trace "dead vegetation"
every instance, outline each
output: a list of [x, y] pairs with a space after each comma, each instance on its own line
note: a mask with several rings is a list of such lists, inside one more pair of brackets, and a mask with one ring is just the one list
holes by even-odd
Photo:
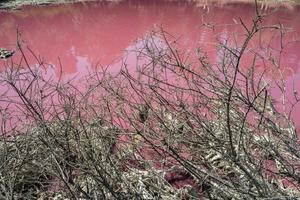
[[[8, 60], [5, 71], [1, 75], [1, 86], [10, 90], [1, 96], [1, 102], [7, 102], [6, 107], [1, 107], [1, 135], [0, 199], [7, 199], [296, 199], [300, 197], [299, 186], [300, 176], [298, 167], [300, 163], [298, 135], [293, 123], [287, 114], [275, 111], [272, 106], [269, 83], [265, 72], [257, 72], [254, 66], [259, 58], [258, 53], [249, 48], [249, 43], [258, 32], [266, 28], [262, 23], [263, 17], [258, 11], [251, 26], [247, 27], [242, 21], [240, 25], [244, 27], [243, 42], [230, 47], [227, 40], [219, 44], [220, 61], [214, 65], [210, 64], [202, 51], [197, 51], [196, 62], [177, 46], [177, 40], [162, 30], [155, 31], [139, 41], [138, 48], [133, 52], [137, 58], [136, 69], [132, 68], [124, 61], [121, 71], [116, 74], [111, 74], [104, 68], [85, 77], [85, 87], [78, 88], [75, 83], [54, 80], [43, 75], [47, 65], [36, 56], [38, 67], [29, 66], [26, 60], [25, 51], [33, 52], [18, 41], [18, 50], [23, 56], [21, 62], [13, 62], [12, 58]], [[254, 59], [252, 65], [246, 69], [241, 67], [241, 62], [246, 53], [252, 53]], [[280, 26], [267, 26], [281, 32], [286, 31]], [[16, 123], [16, 114], [26, 123]], [[176, 187], [179, 181], [184, 182], [185, 187]], [[294, 103], [300, 100], [295, 96]]]

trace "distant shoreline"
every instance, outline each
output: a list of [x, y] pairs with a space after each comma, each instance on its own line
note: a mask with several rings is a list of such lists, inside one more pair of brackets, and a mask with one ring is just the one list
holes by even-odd
[[[101, 1], [116, 2], [127, 1], [125, 0], [7, 0], [5, 1], [0, 3], [0, 10], [12, 10], [21, 9], [23, 5], [24, 6], [28, 6], [29, 5], [33, 6], [37, 6], [53, 4], [58, 4], [73, 3], [77, 2], [96, 1]], [[261, 8], [266, 8], [278, 6], [282, 6], [291, 9], [295, 6], [300, 4], [300, 0], [258, 0], [258, 2]], [[229, 3], [253, 3], [256, 1], [252, 0], [185, 0], [189, 2], [195, 3], [196, 6], [206, 6], [210, 4], [217, 5], [221, 5], [219, 6], [225, 5]], [[164, 0], [167, 1], [182, 1], [180, 0]]]
[[15, 10], [22, 9], [23, 6], [40, 6], [54, 4], [58, 4], [73, 3], [77, 2], [92, 1], [90, 0], [7, 0], [5, 1], [0, 3], [0, 10]]

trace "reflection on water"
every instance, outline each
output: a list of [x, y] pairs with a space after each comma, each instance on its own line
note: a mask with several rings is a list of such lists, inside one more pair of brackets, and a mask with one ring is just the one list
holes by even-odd
[[[217, 41], [224, 41], [229, 38], [231, 43], [240, 42], [242, 37], [242, 28], [239, 24], [241, 18], [245, 24], [249, 25], [254, 14], [254, 6], [250, 4], [230, 4], [219, 6], [204, 6], [198, 7], [191, 3], [181, 2], [135, 0], [116, 3], [96, 2], [71, 4], [60, 6], [52, 6], [33, 8], [29, 7], [18, 11], [0, 13], [0, 46], [15, 50], [16, 36], [16, 27], [20, 30], [24, 41], [35, 53], [54, 66], [57, 75], [62, 70], [65, 77], [71, 77], [77, 74], [82, 75], [87, 73], [95, 67], [110, 65], [119, 61], [124, 54], [124, 50], [132, 48], [138, 38], [145, 36], [151, 30], [161, 27], [174, 36], [180, 38], [180, 48], [193, 51], [197, 47], [206, 52], [209, 59], [212, 63], [218, 62], [218, 51], [216, 47]], [[300, 33], [300, 7], [296, 7], [291, 10], [284, 8], [273, 8], [262, 12], [275, 12], [265, 18], [264, 24], [269, 25], [277, 25], [281, 27], [289, 28], [284, 40], [280, 43], [280, 35], [278, 31], [263, 31], [250, 45], [254, 50], [263, 49], [270, 49], [261, 56], [267, 59], [258, 63], [257, 68], [264, 67], [269, 69], [271, 75], [275, 77], [280, 75], [272, 72], [270, 65], [274, 67], [274, 61], [267, 57], [282, 54], [281, 59], [276, 61], [283, 70], [283, 76], [287, 82], [287, 87], [290, 93], [294, 84], [299, 92], [300, 78], [299, 70], [300, 64], [299, 43], [288, 43], [297, 39], [297, 33]], [[249, 56], [244, 58], [242, 64], [246, 68], [254, 57]], [[277, 100], [280, 94], [275, 88], [273, 92]], [[298, 105], [293, 117], [298, 120], [296, 115], [300, 109]], [[29, 55], [31, 64], [35, 64], [35, 59]], [[16, 52], [15, 61], [20, 57], [20, 52]], [[0, 61], [1, 67], [7, 61]], [[284, 51], [280, 51], [282, 46]]]

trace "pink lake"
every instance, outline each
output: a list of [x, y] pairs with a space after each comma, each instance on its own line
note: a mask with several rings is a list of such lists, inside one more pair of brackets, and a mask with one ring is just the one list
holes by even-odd
[[[91, 2], [35, 7], [25, 7], [21, 10], [6, 12], [0, 10], [0, 47], [16, 49], [16, 29], [20, 30], [24, 41], [36, 55], [42, 58], [53, 66], [52, 73], [58, 75], [61, 70], [57, 67], [61, 64], [64, 77], [70, 78], [76, 76], [83, 76], [98, 67], [111, 65], [110, 71], [116, 70], [119, 62], [136, 43], [138, 39], [146, 36], [149, 31], [162, 27], [169, 33], [179, 38], [182, 49], [193, 52], [196, 47], [201, 47], [207, 54], [212, 65], [218, 61], [216, 39], [228, 38], [233, 33], [243, 31], [238, 23], [240, 18], [249, 26], [256, 9], [253, 4], [225, 4], [221, 6], [215, 5], [198, 6], [184, 1], [162, 1], [130, 0], [115, 3], [101, 2]], [[289, 30], [283, 42], [287, 44], [282, 53], [280, 64], [287, 87], [287, 95], [292, 103], [294, 88], [300, 95], [300, 45], [298, 36], [300, 32], [300, 5], [289, 9], [285, 7], [264, 9], [260, 12], [272, 13], [265, 18], [264, 23], [268, 25], [281, 25]], [[250, 44], [254, 49], [268, 47], [272, 49], [272, 54], [276, 55], [280, 50], [280, 36], [277, 31], [264, 31]], [[300, 106], [296, 105], [292, 117], [298, 129], [300, 128]], [[247, 67], [251, 58], [245, 57], [242, 63], [243, 67]], [[274, 87], [273, 95], [277, 100], [280, 95], [279, 91]], [[6, 61], [0, 60], [0, 69], [3, 69]], [[269, 63], [262, 63], [256, 68], [267, 67]], [[17, 60], [21, 53], [17, 51], [13, 59]], [[277, 73], [270, 73], [271, 77], [276, 78]], [[32, 57], [28, 62], [35, 64]]]

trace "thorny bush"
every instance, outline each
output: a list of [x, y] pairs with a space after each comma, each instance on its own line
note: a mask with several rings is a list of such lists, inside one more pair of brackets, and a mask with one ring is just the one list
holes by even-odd
[[[80, 87], [71, 81], [54, 80], [44, 75], [47, 65], [36, 56], [37, 66], [30, 66], [26, 58], [26, 51], [33, 53], [18, 40], [18, 50], [22, 56], [21, 62], [15, 63], [11, 59], [6, 62], [6, 69], [1, 75], [1, 87], [5, 92], [1, 97], [1, 110], [0, 193], [0, 199], [180, 199], [295, 199], [300, 196], [299, 151], [299, 138], [289, 115], [275, 111], [270, 92], [271, 85], [266, 74], [255, 69], [257, 60], [261, 59], [256, 52], [249, 47], [250, 41], [263, 29], [275, 29], [281, 33], [285, 30], [280, 26], [262, 26], [263, 16], [258, 13], [249, 28], [241, 20], [240, 24], [245, 30], [242, 43], [230, 46], [226, 40], [218, 45], [219, 62], [211, 65], [200, 49], [195, 56], [190, 57], [177, 46], [177, 40], [162, 30], [152, 32], [138, 42], [137, 48], [130, 53], [136, 56], [136, 68], [123, 61], [121, 70], [116, 74], [110, 73], [104, 68], [89, 75]], [[244, 55], [250, 53], [254, 56], [251, 66], [246, 69], [241, 66]], [[295, 103], [300, 101], [295, 94]], [[278, 84], [284, 94], [284, 87]], [[181, 181], [184, 186], [177, 185]]]

